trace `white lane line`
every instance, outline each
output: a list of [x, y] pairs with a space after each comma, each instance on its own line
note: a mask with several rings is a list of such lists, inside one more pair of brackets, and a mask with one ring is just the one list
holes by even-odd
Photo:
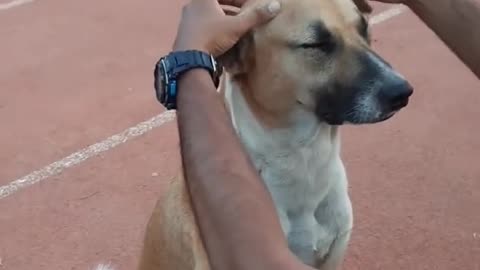
[[30, 186], [52, 176], [60, 173], [66, 169], [85, 161], [90, 158], [107, 151], [134, 138], [142, 135], [153, 129], [173, 120], [176, 115], [174, 111], [167, 111], [137, 125], [127, 129], [100, 142], [89, 146], [41, 169], [33, 172], [4, 186], [0, 186], [0, 199], [4, 198], [23, 188]]
[[[19, 179], [13, 181], [6, 185], [0, 187], [0, 199], [4, 198], [22, 189], [46, 179], [80, 163], [103, 152], [105, 152], [117, 146], [146, 133], [155, 128], [175, 119], [176, 115], [174, 111], [167, 111], [126, 130], [118, 134], [112, 136], [100, 142], [87, 147], [47, 166], [31, 173]], [[371, 18], [372, 24], [377, 24], [399, 15], [406, 9], [394, 7], [379, 14]]]
[[389, 9], [374, 16], [372, 16], [369, 22], [369, 23], [373, 25], [378, 24], [385, 21], [390, 19], [401, 14], [402, 13], [408, 9], [404, 6], [398, 6]]
[[0, 10], [6, 10], [26, 4], [31, 3], [35, 0], [13, 0], [13, 1], [6, 3], [4, 3], [0, 4]]

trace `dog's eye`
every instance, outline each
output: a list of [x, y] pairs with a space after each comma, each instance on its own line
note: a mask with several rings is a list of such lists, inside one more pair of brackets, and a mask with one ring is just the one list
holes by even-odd
[[309, 41], [305, 43], [305, 39], [303, 43], [300, 43], [298, 47], [301, 49], [316, 50], [320, 51], [326, 54], [332, 53], [336, 47], [335, 38], [332, 34], [325, 26], [322, 22], [318, 21], [313, 23], [307, 28], [310, 33], [309, 38], [308, 36]]
[[331, 53], [335, 49], [335, 45], [333, 41], [329, 40], [326, 40], [326, 41], [310, 43], [305, 43], [300, 45], [301, 48], [306, 49], [317, 49], [322, 51], [325, 53]]

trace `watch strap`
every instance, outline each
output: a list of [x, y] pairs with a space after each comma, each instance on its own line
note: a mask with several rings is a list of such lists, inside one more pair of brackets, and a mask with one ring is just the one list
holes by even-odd
[[212, 56], [206, 53], [199, 51], [190, 50], [188, 51], [174, 52], [169, 55], [169, 59], [166, 62], [166, 72], [170, 75], [172, 79], [176, 79], [180, 76], [185, 72], [191, 69], [200, 68], [207, 69], [213, 76], [217, 75], [215, 73], [217, 70], [216, 63]]

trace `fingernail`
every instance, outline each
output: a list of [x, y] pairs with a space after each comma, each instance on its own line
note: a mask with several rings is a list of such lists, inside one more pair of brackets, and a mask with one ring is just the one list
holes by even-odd
[[275, 14], [279, 12], [281, 7], [279, 1], [273, 0], [275, 1], [270, 2], [267, 8], [269, 13], [271, 14]]

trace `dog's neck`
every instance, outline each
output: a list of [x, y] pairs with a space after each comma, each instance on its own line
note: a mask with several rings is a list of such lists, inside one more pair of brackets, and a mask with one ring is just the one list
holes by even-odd
[[229, 74], [224, 74], [221, 87], [224, 93], [226, 105], [228, 108], [233, 125], [240, 139], [251, 155], [273, 155], [272, 151], [281, 156], [297, 153], [303, 149], [307, 149], [328, 156], [339, 153], [339, 142], [338, 127], [332, 126], [319, 122], [313, 113], [299, 109], [293, 112], [289, 116], [288, 125], [277, 127], [270, 127], [258, 116], [245, 96], [246, 89], [242, 89], [241, 84], [237, 83], [231, 78]]

